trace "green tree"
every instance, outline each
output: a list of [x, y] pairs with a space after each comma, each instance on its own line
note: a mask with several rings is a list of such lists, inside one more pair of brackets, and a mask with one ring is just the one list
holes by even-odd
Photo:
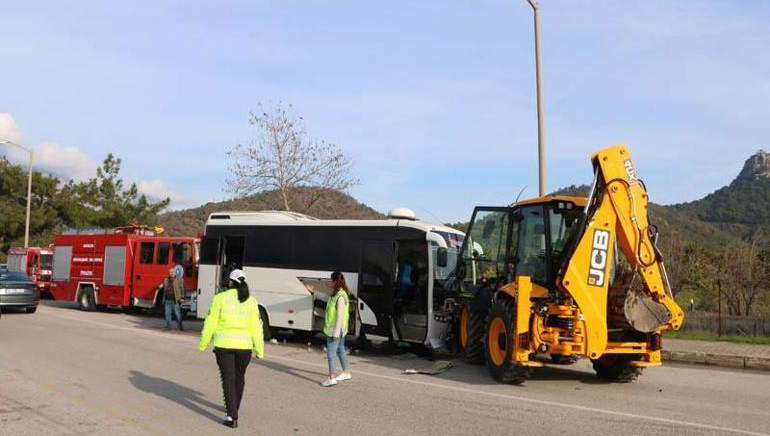
[[96, 177], [78, 184], [68, 184], [62, 190], [71, 195], [69, 202], [63, 210], [69, 214], [68, 219], [79, 226], [93, 226], [107, 228], [127, 225], [134, 221], [144, 224], [155, 224], [159, 213], [167, 207], [170, 202], [169, 197], [157, 203], [151, 202], [145, 195], [139, 193], [136, 184], [132, 184], [127, 187], [120, 175], [121, 160], [110, 153], [104, 160], [102, 166], [97, 169]]
[[[0, 161], [0, 252], [6, 253], [12, 244], [22, 244], [25, 228], [28, 174], [22, 167], [12, 164], [3, 157]], [[57, 186], [59, 182], [57, 178], [33, 172], [32, 190], [30, 214], [30, 232], [31, 242], [34, 242], [34, 235], [56, 226], [58, 214], [54, 203], [58, 197]]]

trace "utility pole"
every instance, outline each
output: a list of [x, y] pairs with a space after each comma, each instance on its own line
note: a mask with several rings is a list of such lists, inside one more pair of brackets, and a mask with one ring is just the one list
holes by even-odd
[[538, 155], [539, 177], [539, 195], [544, 197], [547, 193], [547, 187], [545, 139], [543, 91], [542, 74], [542, 64], [540, 32], [540, 11], [538, 2], [535, 0], [527, 0], [534, 12], [535, 53], [536, 63], [537, 110], [538, 126]]
[[25, 232], [24, 241], [24, 248], [28, 248], [29, 244], [30, 211], [31, 207], [31, 190], [32, 180], [33, 158], [34, 154], [33, 150], [7, 140], [0, 140], [0, 144], [4, 144], [16, 146], [29, 154], [27, 195], [26, 214]]

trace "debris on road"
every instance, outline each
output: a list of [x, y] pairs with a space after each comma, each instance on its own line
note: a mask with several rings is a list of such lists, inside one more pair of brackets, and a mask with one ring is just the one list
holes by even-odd
[[448, 361], [437, 361], [428, 369], [408, 369], [404, 370], [403, 374], [416, 374], [437, 375], [447, 371], [453, 367], [455, 363]]

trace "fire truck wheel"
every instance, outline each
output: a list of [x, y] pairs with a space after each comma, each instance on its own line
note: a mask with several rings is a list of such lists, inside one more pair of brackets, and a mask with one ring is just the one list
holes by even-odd
[[85, 287], [80, 293], [78, 299], [78, 304], [80, 309], [84, 311], [95, 311], [96, 309], [95, 299], [93, 291], [90, 287]]

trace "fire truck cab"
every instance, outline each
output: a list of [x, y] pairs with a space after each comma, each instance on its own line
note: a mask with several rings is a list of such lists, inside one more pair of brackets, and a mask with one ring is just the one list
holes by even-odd
[[151, 309], [159, 306], [162, 301], [162, 283], [172, 267], [184, 278], [186, 294], [182, 309], [193, 313], [197, 310], [196, 299], [198, 252], [199, 239], [189, 237], [175, 237], [159, 235], [157, 230], [144, 226], [133, 225], [106, 231], [102, 230], [80, 231], [54, 236], [54, 248], [51, 293], [56, 300], [76, 301], [82, 310], [92, 311], [104, 306], [134, 307]]
[[7, 263], [9, 271], [16, 271], [25, 273], [30, 277], [41, 294], [50, 292], [50, 287], [53, 257], [53, 248], [29, 247], [27, 248], [12, 248], [8, 253]]

